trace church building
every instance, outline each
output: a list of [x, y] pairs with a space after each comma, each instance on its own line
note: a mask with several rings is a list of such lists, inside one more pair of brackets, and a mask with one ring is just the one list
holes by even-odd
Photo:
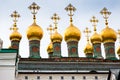
[[[112, 12], [109, 12], [107, 8], [103, 8], [100, 12], [100, 13], [103, 17], [105, 21], [105, 26], [99, 34], [97, 31], [97, 25], [98, 21], [96, 17], [94, 15], [90, 20], [94, 28], [94, 32], [91, 37], [90, 34], [91, 32], [87, 26], [84, 31], [79, 30], [79, 29], [73, 22], [73, 14], [76, 9], [72, 4], [70, 4], [64, 9], [68, 12], [68, 16], [70, 17], [68, 26], [64, 32], [64, 36], [63, 34], [62, 36], [58, 30], [58, 22], [60, 18], [57, 13], [54, 13], [52, 17], [51, 18], [53, 21], [54, 26], [50, 25], [47, 29], [50, 33], [50, 41], [46, 50], [48, 54], [49, 58], [42, 58], [41, 55], [41, 51], [40, 47], [43, 46], [40, 44], [44, 34], [43, 27], [43, 26], [38, 25], [36, 19], [37, 19], [36, 15], [38, 11], [40, 8], [34, 1], [28, 8], [30, 9], [33, 16], [33, 21], [26, 31], [26, 35], [28, 39], [29, 45], [29, 57], [27, 58], [22, 58], [20, 54], [19, 53], [19, 47], [22, 37], [18, 30], [17, 24], [17, 20], [20, 16], [17, 11], [15, 11], [10, 15], [13, 19], [14, 23], [12, 29], [11, 27], [12, 32], [9, 38], [11, 42], [11, 46], [8, 48], [3, 48], [3, 42], [1, 38], [0, 41], [0, 80], [120, 80], [120, 45], [117, 50], [116, 48], [115, 50], [115, 43], [117, 39], [117, 35], [120, 43], [120, 30], [116, 31], [109, 26], [108, 21], [109, 16]], [[87, 43], [83, 51], [86, 57], [82, 57], [78, 55], [79, 51], [78, 52], [79, 48], [78, 45], [80, 45], [79, 42], [83, 34], [84, 35], [86, 36], [86, 41]], [[62, 50], [61, 48], [61, 44], [64, 38], [64, 40], [65, 40], [68, 52], [68, 57], [65, 57], [61, 55]], [[104, 49], [101, 48], [101, 44], [103, 44], [104, 48]], [[101, 53], [103, 49], [106, 53]], [[105, 56], [101, 55], [105, 54]], [[115, 56], [118, 55], [118, 57]]]

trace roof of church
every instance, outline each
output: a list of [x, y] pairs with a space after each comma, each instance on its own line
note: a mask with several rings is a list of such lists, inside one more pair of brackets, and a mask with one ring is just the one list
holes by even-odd
[[66, 72], [79, 73], [84, 70], [87, 71], [85, 70], [92, 71], [109, 71], [109, 69], [119, 69], [120, 67], [120, 60], [107, 60], [103, 59], [87, 58], [61, 58], [45, 59], [38, 59], [26, 58], [22, 58], [19, 60], [18, 67], [18, 71], [19, 69], [18, 73], [19, 72], [26, 70], [28, 70], [25, 72], [30, 71], [35, 71], [33, 70], [37, 71], [36, 70], [43, 73], [45, 72], [50, 73], [48, 72], [53, 72], [54, 74], [54, 72], [58, 73], [66, 71]]
[[18, 50], [16, 49], [2, 49], [1, 48], [0, 53], [18, 53]]

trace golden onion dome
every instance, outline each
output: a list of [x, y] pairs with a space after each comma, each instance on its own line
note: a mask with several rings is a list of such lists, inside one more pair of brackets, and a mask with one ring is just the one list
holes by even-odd
[[120, 55], [120, 45], [117, 49], [117, 54]]
[[86, 54], [93, 53], [93, 46], [89, 43], [88, 42], [84, 50], [85, 55]]
[[47, 52], [50, 53], [54, 52], [53, 51], [53, 46], [52, 41], [48, 46], [47, 48]]
[[10, 36], [10, 40], [12, 41], [15, 40], [20, 41], [22, 37], [22, 36], [16, 29], [15, 32], [14, 30]]
[[101, 43], [102, 42], [102, 38], [101, 35], [100, 35], [96, 32], [91, 36], [90, 41], [91, 39], [91, 43], [95, 44], [96, 43]]
[[28, 27], [27, 34], [27, 38], [30, 40], [41, 40], [41, 39], [43, 36], [43, 31], [41, 27], [34, 22], [31, 26]]
[[105, 28], [101, 31], [102, 41], [102, 42], [106, 43], [107, 42], [115, 42], [117, 38], [117, 33], [111, 28], [107, 27]]
[[67, 42], [71, 40], [79, 41], [81, 37], [81, 33], [79, 29], [71, 23], [69, 27], [65, 30], [64, 35], [65, 42], [66, 40]]
[[61, 42], [62, 41], [62, 37], [61, 34], [59, 34], [56, 30], [55, 32], [51, 37], [51, 41], [54, 42]]

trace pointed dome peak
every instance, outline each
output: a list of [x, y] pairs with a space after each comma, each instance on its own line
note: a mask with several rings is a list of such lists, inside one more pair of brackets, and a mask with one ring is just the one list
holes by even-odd
[[9, 29], [14, 31], [12, 33], [10, 36], [10, 40], [12, 41], [15, 40], [20, 41], [22, 37], [22, 36], [18, 31], [17, 24], [16, 24], [18, 20], [17, 20], [20, 16], [17, 11], [14, 11], [12, 15], [11, 13], [11, 17], [13, 18], [14, 23], [12, 28]]

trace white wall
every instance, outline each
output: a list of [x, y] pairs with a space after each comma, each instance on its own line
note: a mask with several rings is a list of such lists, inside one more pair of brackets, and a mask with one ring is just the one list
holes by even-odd
[[61, 80], [61, 76], [65, 77], [64, 78], [64, 80], [72, 80], [71, 76], [72, 77], [73, 76], [76, 78], [73, 80], [83, 80], [83, 76], [86, 76], [86, 80], [95, 80], [95, 76], [98, 76], [98, 80], [107, 80], [108, 74], [18, 74], [17, 78], [15, 79], [18, 80], [25, 80], [25, 76], [28, 76], [28, 80], [37, 80], [37, 76], [40, 76], [40, 80], [49, 80], [49, 76], [52, 76], [52, 80]]
[[15, 80], [15, 67], [0, 67], [0, 80]]
[[0, 53], [0, 80], [15, 80], [15, 69], [16, 55], [18, 53]]

